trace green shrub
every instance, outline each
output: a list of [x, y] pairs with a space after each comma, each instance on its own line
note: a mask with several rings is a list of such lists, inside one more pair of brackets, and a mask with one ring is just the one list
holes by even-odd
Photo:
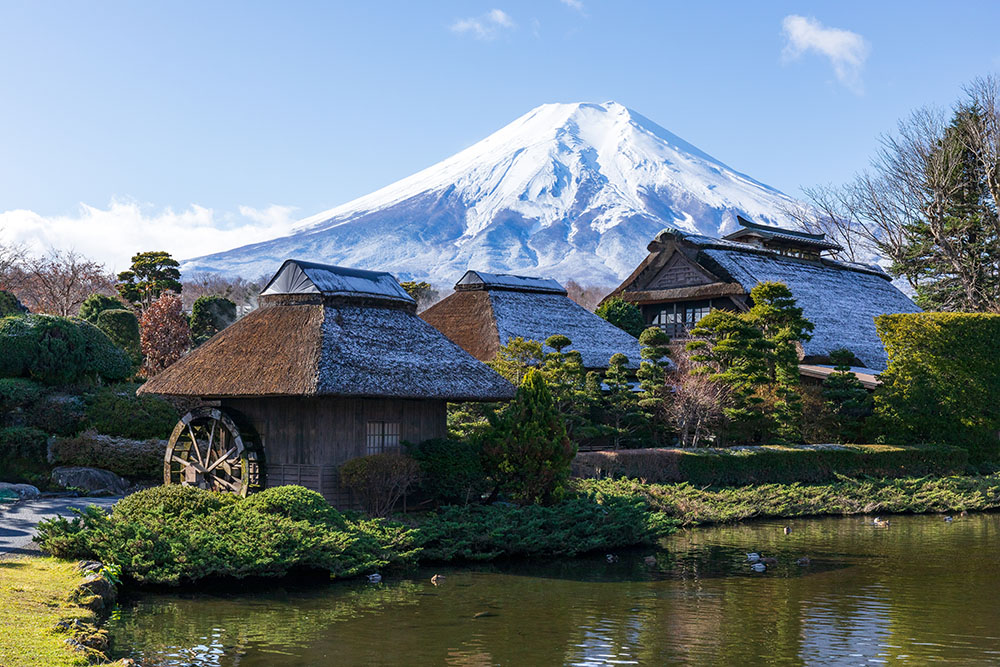
[[593, 498], [575, 498], [550, 507], [534, 505], [522, 507], [503, 505], [448, 507], [427, 518], [419, 527], [423, 559], [440, 561], [463, 560], [487, 560], [499, 557], [550, 556], [573, 556], [591, 551], [611, 549], [652, 542], [672, 531], [674, 524], [663, 515], [649, 510], [642, 498], [608, 498], [599, 502]]
[[77, 324], [84, 340], [84, 351], [86, 359], [83, 365], [83, 374], [90, 377], [99, 377], [110, 382], [121, 382], [134, 374], [133, 362], [126, 351], [114, 343], [111, 338], [95, 325], [82, 320], [76, 320]]
[[105, 311], [109, 310], [122, 309], [124, 305], [120, 299], [102, 294], [96, 293], [87, 297], [81, 305], [78, 316], [81, 319], [97, 325], [100, 314]]
[[443, 439], [432, 439], [410, 446], [408, 450], [411, 456], [419, 462], [421, 471], [420, 488], [430, 498], [442, 504], [467, 504], [480, 498], [489, 488], [481, 458], [481, 450], [477, 444], [467, 441]]
[[8, 291], [0, 290], [0, 318], [11, 316], [17, 316], [25, 314], [29, 311], [19, 300], [14, 294]]
[[412, 457], [396, 452], [387, 452], [350, 459], [340, 467], [340, 480], [350, 491], [358, 496], [366, 512], [371, 516], [386, 517], [419, 477], [420, 466]]
[[192, 307], [190, 322], [191, 335], [195, 345], [199, 345], [230, 325], [236, 320], [237, 312], [235, 303], [227, 298], [217, 295], [204, 295], [197, 298]]
[[552, 396], [541, 373], [533, 368], [527, 374], [513, 401], [506, 406], [500, 416], [492, 420], [492, 428], [484, 433], [482, 446], [484, 467], [498, 489], [520, 504], [551, 503], [561, 495], [576, 448], [567, 435], [563, 418], [554, 405]]
[[87, 407], [85, 425], [103, 434], [139, 440], [155, 438], [164, 439], [169, 437], [178, 420], [178, 414], [171, 404], [158, 397], [145, 395], [137, 396], [133, 385], [122, 385], [114, 387], [102, 388], [90, 397]]
[[50, 451], [53, 462], [58, 465], [96, 467], [105, 469], [132, 480], [161, 480], [163, 476], [163, 461], [165, 450], [164, 441], [155, 439], [137, 440], [99, 434], [92, 430], [73, 437], [56, 438], [52, 444]]
[[17, 409], [26, 407], [37, 401], [44, 395], [45, 389], [34, 381], [24, 378], [0, 378], [0, 416]]
[[16, 459], [21, 459], [33, 462], [44, 462], [46, 458], [47, 441], [48, 436], [45, 432], [33, 427], [10, 427], [0, 429], [0, 461], [10, 461]]
[[0, 357], [0, 377], [29, 377], [50, 385], [68, 384], [96, 377], [111, 381], [120, 381], [131, 373], [130, 362], [103, 332], [87, 322], [48, 315], [26, 315], [28, 316], [0, 319], [0, 348], [5, 352]]
[[891, 478], [911, 476], [961, 474], [967, 469], [968, 455], [963, 449], [954, 447], [900, 447], [884, 445], [845, 445], [841, 446], [784, 447], [774, 446], [749, 448], [685, 450], [679, 449], [650, 449], [579, 453], [574, 462], [574, 473], [580, 477], [623, 477], [651, 483], [687, 482], [696, 485], [727, 486], [768, 483], [814, 483], [834, 481], [841, 476], [861, 476]]
[[31, 404], [23, 411], [26, 424], [37, 428], [53, 435], [66, 436], [74, 435], [81, 430], [85, 415], [85, 404], [78, 396], [62, 393], [49, 393]]
[[124, 309], [109, 309], [99, 313], [95, 323], [97, 327], [103, 331], [114, 344], [128, 354], [134, 368], [141, 366], [142, 360], [140, 331], [138, 319], [132, 311]]
[[646, 327], [644, 319], [638, 307], [616, 296], [602, 302], [595, 312], [600, 317], [637, 338], [639, 337]]
[[295, 569], [324, 569], [334, 576], [351, 576], [391, 564], [412, 561], [415, 552], [413, 531], [400, 526], [373, 520], [348, 523], [315, 492], [304, 489], [271, 489], [245, 499], [229, 494], [219, 494], [190, 487], [168, 486], [152, 488], [129, 496], [117, 503], [109, 517], [94, 509], [81, 512], [71, 520], [57, 518], [39, 523], [36, 540], [47, 553], [66, 558], [94, 558], [120, 567], [123, 577], [142, 583], [171, 585], [213, 577], [282, 576]]
[[876, 318], [876, 328], [885, 346], [889, 361], [888, 368], [881, 376], [883, 385], [875, 393], [875, 414], [883, 435], [890, 442], [934, 442], [967, 448], [973, 461], [996, 460], [1000, 449], [1000, 341], [1000, 315], [957, 313], [886, 314]]

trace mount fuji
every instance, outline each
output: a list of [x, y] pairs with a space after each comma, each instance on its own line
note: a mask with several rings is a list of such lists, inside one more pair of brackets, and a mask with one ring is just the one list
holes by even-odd
[[790, 223], [784, 212], [797, 204], [792, 198], [733, 169], [641, 115], [617, 103], [543, 104], [472, 146], [439, 163], [370, 194], [302, 220], [289, 236], [183, 261], [184, 272], [214, 272], [254, 277], [275, 271], [286, 257], [392, 272], [398, 279], [416, 279], [449, 286], [468, 269], [535, 275], [596, 285], [615, 285], [645, 258], [649, 241], [666, 226], [712, 236], [737, 229], [736, 215], [764, 224]]

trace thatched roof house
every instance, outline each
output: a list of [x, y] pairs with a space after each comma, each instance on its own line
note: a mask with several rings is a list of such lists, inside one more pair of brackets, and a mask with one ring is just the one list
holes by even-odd
[[555, 280], [469, 270], [455, 285], [455, 292], [422, 313], [420, 317], [482, 362], [492, 360], [501, 346], [516, 337], [543, 342], [555, 333], [565, 335], [573, 342], [569, 348], [580, 351], [585, 368], [606, 369], [611, 355], [620, 352], [625, 354], [634, 368], [640, 363], [638, 340], [567, 298], [567, 291]]
[[[446, 403], [450, 401], [498, 401], [512, 398], [515, 390], [511, 384], [415, 315], [416, 304], [390, 274], [287, 260], [263, 290], [256, 309], [147, 382], [139, 392], [200, 398], [231, 416], [233, 424], [243, 424], [261, 451], [267, 486], [296, 482], [317, 489], [339, 504], [347, 504], [336, 481], [339, 463], [354, 457], [398, 448], [403, 441], [415, 442], [446, 435]], [[167, 479], [184, 473], [182, 462], [172, 462], [168, 451]], [[199, 468], [188, 476], [204, 485]], [[220, 470], [197, 463], [212, 473]]]
[[740, 311], [750, 308], [749, 292], [761, 281], [775, 281], [787, 284], [805, 315], [815, 326], [812, 339], [804, 344], [804, 362], [823, 363], [831, 350], [847, 347], [866, 368], [884, 370], [888, 359], [875, 329], [874, 318], [880, 314], [919, 312], [913, 301], [893, 285], [889, 276], [877, 266], [839, 261], [822, 256], [823, 251], [840, 249], [821, 235], [756, 225], [740, 218], [742, 228], [721, 240], [671, 229], [664, 230], [648, 245], [649, 255], [612, 294], [639, 305], [648, 323], [662, 327], [671, 337], [680, 338], [712, 308]]

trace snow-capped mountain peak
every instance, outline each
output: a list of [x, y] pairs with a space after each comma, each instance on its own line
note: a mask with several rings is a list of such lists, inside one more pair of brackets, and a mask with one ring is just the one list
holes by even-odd
[[794, 202], [789, 197], [731, 168], [639, 114], [615, 102], [541, 105], [456, 155], [365, 196], [302, 220], [290, 236], [184, 262], [186, 271], [210, 270], [256, 276], [273, 270], [288, 257], [395, 272], [396, 277], [422, 279], [449, 285], [468, 268], [549, 276], [589, 284], [614, 285], [645, 257], [647, 243], [666, 225], [713, 236], [736, 228], [737, 213], [758, 222], [776, 224], [784, 220], [783, 210]]

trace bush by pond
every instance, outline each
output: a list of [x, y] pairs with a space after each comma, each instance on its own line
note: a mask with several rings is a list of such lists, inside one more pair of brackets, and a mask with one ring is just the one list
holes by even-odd
[[686, 524], [731, 522], [759, 518], [835, 515], [980, 511], [1000, 509], [1000, 474], [978, 476], [929, 477], [894, 479], [853, 479], [842, 477], [836, 482], [824, 484], [768, 484], [723, 488], [703, 488], [688, 483], [672, 484], [647, 484], [627, 479], [581, 480], [577, 482], [578, 491], [607, 499], [617, 497], [642, 499], [653, 509]]
[[300, 569], [325, 570], [335, 577], [344, 577], [424, 561], [483, 560], [506, 556], [563, 556], [651, 542], [673, 530], [673, 523], [660, 514], [648, 511], [644, 499], [579, 497], [551, 507], [507, 505], [452, 507], [419, 518], [416, 527], [381, 519], [363, 519], [337, 512], [317, 493], [295, 486], [274, 487], [245, 498], [174, 485], [141, 491], [118, 502], [109, 516], [93, 506], [72, 519], [57, 518], [39, 523], [36, 540], [44, 551], [59, 557], [80, 559], [91, 558], [121, 566], [123, 576], [140, 583], [176, 585], [209, 577], [243, 578], [252, 576], [275, 577]]
[[877, 445], [844, 445], [791, 447], [779, 446], [721, 449], [642, 449], [578, 453], [573, 465], [574, 474], [579, 477], [626, 477], [652, 483], [688, 482], [695, 485], [731, 486], [766, 483], [814, 483], [834, 481], [840, 476], [861, 476], [885, 478], [912, 477], [928, 475], [946, 476], [965, 472], [968, 462], [968, 451], [957, 447], [912, 447]]

